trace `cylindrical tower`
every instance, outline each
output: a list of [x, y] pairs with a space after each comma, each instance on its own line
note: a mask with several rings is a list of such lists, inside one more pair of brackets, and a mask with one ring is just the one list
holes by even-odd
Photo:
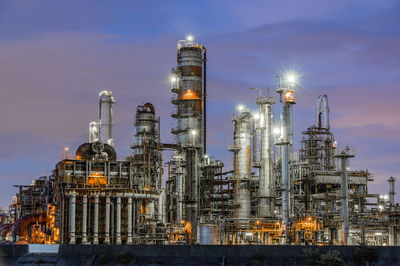
[[156, 143], [155, 141], [157, 137], [156, 127], [156, 123], [154, 106], [150, 103], [147, 103], [142, 106], [138, 106], [137, 108], [135, 120], [135, 133], [134, 144], [132, 148], [134, 149], [134, 155], [143, 155], [146, 149], [156, 149]]
[[115, 102], [114, 98], [112, 95], [112, 91], [106, 90], [99, 92], [99, 119], [100, 137], [100, 141], [109, 145], [114, 146], [113, 140], [112, 137], [112, 133], [113, 117], [112, 106]]
[[177, 49], [177, 67], [172, 72], [172, 87], [173, 85], [172, 91], [178, 95], [171, 101], [177, 106], [176, 113], [172, 116], [177, 119], [177, 127], [171, 131], [176, 135], [176, 140], [178, 145], [202, 146], [204, 142], [203, 126], [204, 122], [203, 117], [203, 65], [204, 61], [203, 56], [204, 47], [200, 44], [195, 43], [191, 40], [182, 40], [178, 42]]
[[260, 116], [258, 121], [260, 130], [260, 156], [259, 185], [259, 216], [263, 217], [271, 215], [271, 203], [270, 199], [272, 186], [274, 183], [272, 171], [271, 144], [272, 139], [271, 136], [271, 105], [275, 103], [275, 99], [272, 97], [264, 96], [260, 96], [256, 102], [259, 107]]
[[235, 159], [234, 172], [236, 180], [235, 199], [236, 204], [238, 204], [237, 217], [243, 219], [250, 218], [251, 210], [251, 196], [249, 187], [249, 183], [251, 175], [251, 137], [252, 139], [251, 130], [251, 116], [249, 110], [243, 107], [238, 114], [234, 115], [233, 120], [234, 135]]
[[135, 121], [135, 131], [134, 142], [131, 147], [133, 150], [133, 155], [131, 158], [134, 166], [138, 172], [142, 174], [145, 181], [143, 184], [146, 187], [150, 186], [153, 189], [161, 189], [161, 172], [162, 158], [159, 146], [160, 141], [159, 137], [157, 123], [159, 126], [159, 120], [156, 119], [154, 106], [150, 103], [147, 103], [142, 106], [137, 106]]

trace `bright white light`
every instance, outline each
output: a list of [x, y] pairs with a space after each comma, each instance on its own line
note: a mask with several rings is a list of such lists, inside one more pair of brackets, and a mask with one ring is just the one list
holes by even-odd
[[386, 200], [390, 199], [389, 198], [389, 196], [388, 195], [384, 195], [383, 199], [384, 198]]
[[204, 158], [206, 158], [207, 160], [208, 156], [207, 153], [206, 155], [205, 153]]
[[173, 83], [177, 81], [177, 78], [175, 76], [171, 76], [170, 81]]
[[273, 130], [273, 134], [277, 136], [279, 135], [281, 130], [280, 129], [279, 127], [274, 127]]
[[383, 234], [380, 232], [376, 232], [375, 235], [377, 236], [381, 236]]
[[187, 35], [186, 38], [187, 41], [192, 42], [194, 39], [193, 35]]
[[191, 130], [191, 133], [194, 137], [197, 133], [197, 131], [195, 130]]
[[381, 212], [384, 208], [382, 205], [379, 205], [378, 207]]
[[69, 147], [65, 147], [64, 150], [64, 151], [68, 151], [69, 149]]
[[288, 73], [285, 77], [286, 80], [289, 84], [291, 86], [295, 85], [297, 81], [297, 75], [294, 73]]
[[238, 111], [241, 112], [244, 110], [244, 106], [240, 104], [240, 105], [237, 106]]
[[259, 120], [260, 118], [260, 114], [256, 112], [257, 113], [253, 113], [253, 117], [255, 120]]

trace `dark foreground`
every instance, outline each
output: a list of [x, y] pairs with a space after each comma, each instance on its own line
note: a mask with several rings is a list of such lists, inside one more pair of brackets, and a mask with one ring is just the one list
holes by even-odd
[[400, 265], [400, 247], [384, 247], [330, 246], [321, 247], [307, 246], [168, 246], [114, 245], [60, 245], [57, 253], [33, 253], [38, 251], [27, 245], [0, 245], [0, 265], [7, 265], [133, 265], [369, 265]]

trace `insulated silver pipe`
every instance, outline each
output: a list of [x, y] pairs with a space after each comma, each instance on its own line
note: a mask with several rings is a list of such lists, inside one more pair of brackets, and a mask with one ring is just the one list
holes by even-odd
[[178, 174], [177, 177], [177, 188], [178, 192], [177, 205], [177, 222], [181, 222], [183, 218], [183, 180], [183, 176], [182, 174]]
[[249, 181], [251, 177], [251, 138], [252, 140], [251, 131], [251, 118], [250, 113], [248, 109], [243, 107], [239, 114], [238, 114], [233, 117], [234, 129], [234, 145], [236, 150], [235, 155], [236, 156], [235, 163], [235, 175], [239, 182], [237, 183], [238, 191], [235, 195], [235, 201], [239, 204], [238, 213], [238, 218], [245, 219], [250, 218], [251, 214], [251, 196], [249, 188]]
[[87, 244], [88, 243], [87, 240], [87, 195], [84, 195], [82, 201], [83, 201], [82, 210], [82, 242], [83, 244]]
[[116, 212], [117, 217], [116, 234], [116, 244], [121, 244], [121, 197], [117, 197], [117, 214]]
[[347, 245], [348, 243], [349, 230], [348, 211], [348, 193], [347, 172], [347, 158], [342, 158], [341, 163], [342, 170], [341, 181], [341, 203], [343, 223], [343, 245]]
[[288, 130], [289, 124], [288, 113], [289, 105], [285, 101], [281, 93], [282, 102], [281, 107], [281, 140], [282, 144], [281, 153], [281, 172], [282, 178], [281, 176], [282, 188], [282, 218], [285, 225], [287, 226], [289, 222], [289, 187], [288, 164], [288, 143], [289, 145], [288, 136]]
[[97, 122], [90, 122], [89, 127], [89, 143], [93, 143], [94, 142], [99, 141], [99, 123]]
[[322, 99], [322, 95], [320, 95], [317, 100], [316, 109], [316, 121], [315, 125], [318, 129], [319, 128], [322, 126], [321, 115], [321, 109]]
[[69, 215], [70, 229], [70, 244], [74, 244], [76, 243], [75, 234], [75, 224], [76, 200], [76, 196], [75, 192], [71, 192], [73, 193], [70, 196], [70, 211]]
[[259, 107], [260, 116], [258, 121], [260, 130], [260, 157], [259, 184], [259, 216], [262, 217], [271, 216], [271, 203], [270, 199], [272, 186], [274, 182], [273, 180], [272, 169], [271, 146], [272, 142], [271, 133], [271, 105], [275, 103], [275, 101], [273, 97], [260, 96], [257, 100], [257, 104]]
[[105, 229], [105, 243], [110, 243], [110, 198], [108, 195], [106, 198], [106, 212]]
[[128, 236], [127, 239], [127, 244], [132, 244], [132, 197], [128, 197], [128, 206], [127, 210], [128, 214], [127, 231]]
[[346, 145], [346, 148], [336, 155], [334, 156], [337, 158], [341, 159], [341, 207], [343, 223], [342, 237], [342, 241], [343, 245], [347, 245], [348, 244], [349, 236], [349, 228], [348, 205], [348, 184], [347, 179], [348, 163], [348, 159], [352, 157], [354, 157], [354, 151], [350, 150]]
[[323, 95], [322, 98], [322, 104], [323, 120], [322, 127], [329, 130], [330, 129], [329, 118], [329, 108], [327, 95]]
[[388, 181], [390, 186], [389, 197], [390, 207], [393, 212], [394, 208], [394, 204], [395, 188], [394, 190], [395, 186], [394, 187], [396, 179], [394, 177], [390, 177]]
[[112, 95], [112, 91], [106, 90], [100, 92], [99, 97], [99, 119], [100, 137], [100, 141], [109, 145], [114, 146], [113, 140], [112, 137], [112, 133], [113, 117], [112, 106], [115, 102], [115, 101]]
[[98, 222], [99, 204], [99, 195], [96, 194], [94, 200], [94, 227], [93, 232], [94, 237], [93, 240], [93, 244], [97, 244], [99, 243], [98, 234]]

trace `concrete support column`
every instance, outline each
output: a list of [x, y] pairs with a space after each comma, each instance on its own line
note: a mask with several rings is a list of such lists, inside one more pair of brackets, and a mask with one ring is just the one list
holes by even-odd
[[74, 191], [70, 196], [70, 205], [69, 212], [70, 234], [70, 244], [74, 244], [76, 243], [75, 234], [75, 221], [76, 203], [76, 195]]
[[106, 244], [110, 243], [110, 198], [108, 195], [106, 198], [106, 212], [105, 229], [105, 242]]
[[389, 230], [389, 246], [396, 246], [395, 235], [395, 228], [393, 224], [392, 225], [393, 221], [390, 221]]
[[86, 244], [88, 243], [87, 240], [87, 195], [84, 195], [83, 197], [82, 214], [82, 244]]
[[117, 218], [116, 235], [116, 244], [121, 244], [121, 198], [119, 195], [117, 198]]
[[127, 210], [128, 214], [127, 229], [127, 235], [128, 233], [127, 240], [127, 244], [132, 244], [132, 197], [128, 197], [128, 206]]
[[95, 204], [94, 207], [94, 233], [93, 244], [97, 244], [99, 243], [98, 236], [98, 226], [99, 202], [99, 195], [96, 194], [95, 196], [94, 203]]

